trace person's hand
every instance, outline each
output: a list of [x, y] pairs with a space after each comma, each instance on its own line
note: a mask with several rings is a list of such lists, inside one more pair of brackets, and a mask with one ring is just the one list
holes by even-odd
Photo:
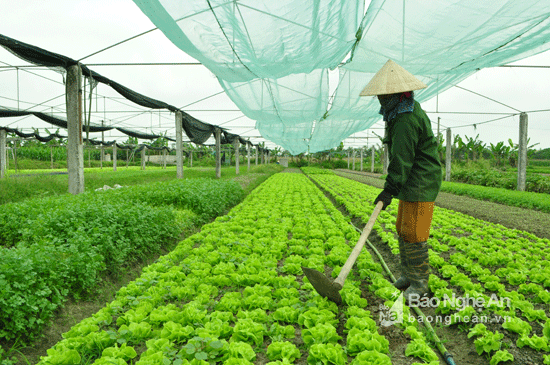
[[382, 210], [385, 210], [387, 206], [389, 206], [391, 203], [392, 199], [392, 195], [388, 192], [385, 190], [383, 190], [374, 201], [375, 206], [380, 200], [381, 202], [382, 200], [383, 204]]

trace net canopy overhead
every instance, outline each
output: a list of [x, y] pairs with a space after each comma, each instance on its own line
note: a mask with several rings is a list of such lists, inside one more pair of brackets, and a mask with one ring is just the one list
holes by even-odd
[[[379, 104], [375, 98], [358, 96], [363, 88], [388, 59], [392, 59], [427, 85], [426, 89], [416, 92], [417, 101], [425, 101], [463, 80], [480, 69], [502, 65], [548, 50], [550, 46], [550, 9], [546, 0], [505, 1], [453, 0], [428, 1], [422, 0], [371, 0], [365, 13], [363, 0], [281, 0], [277, 1], [239, 0], [134, 0], [134, 2], [175, 45], [202, 63], [217, 76], [221, 86], [246, 116], [255, 120], [263, 137], [276, 143], [295, 154], [321, 151], [336, 147], [344, 139], [371, 126], [382, 117], [378, 116]], [[340, 76], [334, 95], [329, 95], [328, 70], [338, 67]]]

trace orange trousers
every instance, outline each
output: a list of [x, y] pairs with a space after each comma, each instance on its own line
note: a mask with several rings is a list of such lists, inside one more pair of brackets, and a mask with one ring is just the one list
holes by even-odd
[[396, 225], [397, 233], [405, 242], [410, 243], [424, 242], [428, 240], [429, 236], [434, 206], [434, 202], [409, 202], [400, 200], [399, 203]]

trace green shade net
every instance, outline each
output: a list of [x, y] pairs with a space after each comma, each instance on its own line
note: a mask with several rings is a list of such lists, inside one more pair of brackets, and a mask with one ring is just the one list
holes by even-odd
[[[224, 1], [220, 0], [133, 0], [175, 45], [201, 62], [217, 76], [224, 90], [246, 116], [257, 121], [256, 125], [262, 136], [295, 154], [321, 151], [336, 147], [343, 139], [368, 128], [381, 119], [377, 100], [372, 97], [359, 97], [360, 91], [388, 59], [392, 59], [427, 84], [429, 88], [416, 92], [416, 98], [422, 103], [468, 77], [481, 68], [498, 66], [548, 50], [550, 46], [550, 8], [546, 0], [502, 1], [444, 0], [436, 1], [414, 0], [371, 0], [365, 15], [363, 1], [337, 0]], [[340, 68], [339, 83], [329, 105], [328, 69]]]

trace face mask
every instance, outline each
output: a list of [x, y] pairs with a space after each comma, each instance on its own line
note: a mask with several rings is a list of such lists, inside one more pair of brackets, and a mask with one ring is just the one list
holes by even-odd
[[399, 102], [399, 95], [395, 94], [390, 96], [382, 98], [379, 98], [379, 101], [383, 110], [388, 111], [393, 109]]

